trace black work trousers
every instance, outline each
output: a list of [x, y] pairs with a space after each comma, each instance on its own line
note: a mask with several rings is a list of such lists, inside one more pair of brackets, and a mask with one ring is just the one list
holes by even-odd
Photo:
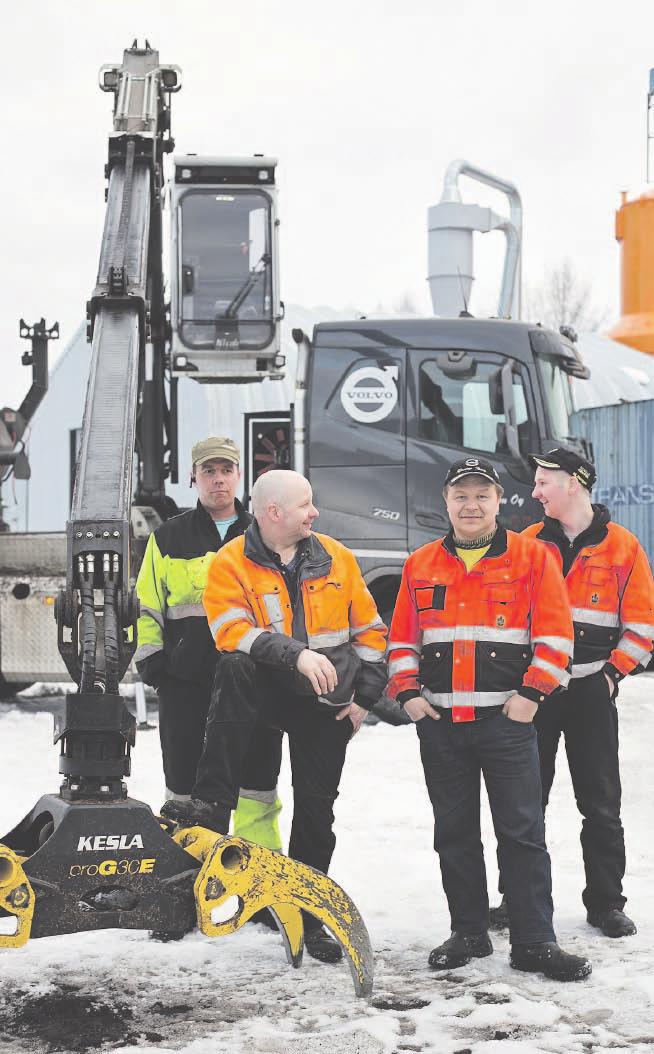
[[216, 674], [207, 724], [205, 743], [192, 796], [235, 809], [240, 786], [256, 787], [249, 754], [253, 738], [264, 728], [282, 729], [288, 733], [294, 795], [294, 810], [288, 855], [327, 873], [335, 843], [333, 831], [333, 806], [336, 799], [348, 741], [352, 733], [352, 724], [348, 718], [336, 722], [336, 711], [321, 708], [314, 698], [294, 694], [288, 686], [291, 679], [273, 669], [255, 663], [249, 656], [239, 653], [224, 653], [221, 658]]
[[[166, 788], [177, 795], [190, 795], [196, 782], [198, 765], [202, 754], [213, 683], [213, 677], [203, 682], [193, 682], [165, 675], [158, 686], [159, 708], [159, 729]], [[281, 763], [282, 735], [278, 730], [261, 725], [255, 730], [244, 765], [242, 786], [250, 790], [268, 791], [276, 788]]]
[[601, 671], [591, 676], [571, 680], [567, 690], [555, 696], [539, 709], [534, 721], [537, 730], [543, 792], [543, 810], [547, 804], [554, 777], [556, 756], [560, 737], [563, 735], [576, 802], [582, 817], [581, 843], [585, 870], [586, 886], [581, 897], [587, 909], [594, 912], [614, 908], [622, 909], [627, 900], [621, 892], [625, 868], [625, 852], [624, 833], [620, 817], [621, 793], [618, 753], [618, 715], [605, 675]]
[[487, 931], [489, 924], [489, 901], [480, 823], [480, 786], [483, 773], [498, 844], [498, 856], [506, 894], [512, 945], [555, 941], [552, 923], [551, 865], [545, 843], [536, 731], [532, 723], [518, 723], [500, 712], [469, 722], [454, 723], [449, 714], [436, 721], [427, 716], [416, 723], [426, 784], [434, 812], [434, 848], [439, 855], [443, 886], [448, 901], [452, 930], [469, 935]]

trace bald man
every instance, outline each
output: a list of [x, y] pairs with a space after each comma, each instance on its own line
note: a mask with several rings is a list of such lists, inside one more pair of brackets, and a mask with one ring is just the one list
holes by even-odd
[[[352, 553], [335, 539], [312, 532], [318, 514], [307, 479], [292, 471], [272, 470], [257, 479], [252, 492], [254, 520], [243, 536], [223, 547], [210, 564], [203, 602], [217, 649], [222, 653], [209, 711], [205, 744], [190, 802], [167, 801], [161, 813], [183, 826], [202, 825], [223, 834], [228, 832], [231, 811], [236, 805], [248, 749], [256, 729], [263, 723], [288, 732], [294, 792], [294, 812], [288, 855], [327, 873], [334, 847], [333, 810], [348, 742], [382, 693], [386, 683], [385, 644], [387, 632]], [[305, 919], [305, 944], [309, 954], [323, 962], [337, 962], [342, 949], [316, 921], [308, 915]]]

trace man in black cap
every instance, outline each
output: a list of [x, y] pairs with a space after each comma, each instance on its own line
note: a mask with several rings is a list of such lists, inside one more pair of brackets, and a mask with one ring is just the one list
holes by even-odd
[[562, 576], [545, 548], [496, 524], [503, 491], [495, 469], [486, 460], [470, 457], [451, 466], [443, 493], [452, 527], [447, 536], [421, 547], [406, 560], [389, 636], [389, 692], [416, 723], [425, 778], [434, 813], [434, 840], [451, 917], [451, 936], [431, 952], [428, 965], [437, 970], [450, 970], [491, 954], [488, 896], [480, 827], [480, 779], [483, 774], [498, 842], [498, 852], [505, 877], [511, 929], [511, 966], [564, 981], [580, 980], [592, 972], [589, 961], [559, 948], [553, 931], [550, 862], [545, 843], [536, 734], [532, 721], [535, 713], [550, 706], [549, 696], [566, 682], [573, 639], [572, 624]]
[[[539, 709], [534, 722], [537, 730], [543, 789], [543, 809], [547, 804], [555, 772], [555, 761], [559, 739], [563, 735], [577, 805], [583, 817], [581, 839], [586, 879], [583, 897], [588, 922], [609, 937], [622, 937], [636, 933], [635, 924], [623, 911], [626, 900], [622, 891], [625, 862], [624, 833], [620, 817], [621, 791], [618, 755], [618, 716], [616, 702], [620, 680], [649, 663], [654, 637], [654, 583], [646, 555], [633, 533], [611, 521], [607, 507], [591, 503], [591, 491], [597, 477], [594, 465], [575, 451], [560, 447], [529, 459], [536, 472], [533, 496], [542, 503], [546, 518], [523, 533], [546, 544], [564, 575], [573, 616], [575, 638], [572, 671], [568, 690], [556, 695], [547, 706]], [[492, 913], [495, 924], [502, 922], [501, 906]]]

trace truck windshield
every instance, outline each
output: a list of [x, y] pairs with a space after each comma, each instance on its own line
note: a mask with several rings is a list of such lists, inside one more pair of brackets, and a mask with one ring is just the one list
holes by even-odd
[[[420, 405], [418, 429], [420, 437], [445, 445], [508, 456], [509, 452], [501, 387], [501, 370], [506, 360], [498, 356], [475, 356], [474, 363], [468, 375], [452, 376], [448, 369], [446, 359], [441, 353], [440, 358], [429, 359], [423, 362], [420, 369]], [[516, 366], [512, 378], [512, 394], [520, 449], [530, 450], [532, 427], [521, 376]]]
[[267, 346], [272, 336], [272, 264], [270, 248], [270, 220], [271, 202], [267, 195], [254, 191], [215, 188], [209, 191], [191, 191], [184, 196], [180, 204], [179, 313], [179, 332], [184, 345], [197, 348], [257, 348]]
[[569, 421], [573, 408], [569, 377], [561, 368], [555, 356], [536, 355], [536, 360], [548, 416], [550, 434], [552, 439], [566, 440], [570, 438], [570, 425]]

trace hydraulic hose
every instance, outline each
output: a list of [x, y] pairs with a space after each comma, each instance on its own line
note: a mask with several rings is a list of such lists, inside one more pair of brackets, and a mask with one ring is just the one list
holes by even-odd
[[104, 647], [106, 692], [114, 694], [118, 694], [119, 677], [119, 635], [120, 631], [117, 604], [117, 588], [115, 582], [106, 582], [104, 589]]
[[80, 588], [81, 614], [80, 619], [81, 653], [81, 667], [80, 692], [85, 693], [94, 691], [96, 667], [97, 629], [94, 608], [93, 581], [81, 581]]

